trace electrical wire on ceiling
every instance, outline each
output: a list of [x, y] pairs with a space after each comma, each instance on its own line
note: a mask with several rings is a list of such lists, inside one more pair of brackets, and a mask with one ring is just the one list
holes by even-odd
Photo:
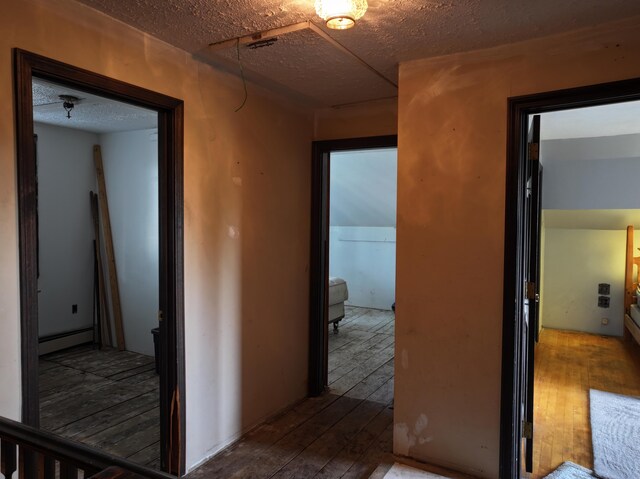
[[209, 44], [209, 50], [213, 52], [221, 50], [235, 46], [238, 51], [238, 60], [240, 64], [241, 72], [243, 75], [240, 59], [239, 48], [241, 44], [248, 44], [249, 48], [256, 48], [262, 46], [269, 46], [274, 43], [265, 40], [274, 39], [279, 36], [303, 30], [310, 30], [319, 36], [338, 50], [344, 53], [352, 58], [395, 89], [399, 87], [395, 81], [390, 79], [355, 53], [336, 40], [321, 28], [308, 19], [307, 21], [302, 22], [262, 31]]
[[237, 59], [238, 61], [241, 76], [243, 84], [244, 92], [244, 98], [241, 105], [234, 111], [237, 112], [241, 110], [245, 106], [248, 96], [247, 85], [240, 54], [240, 39], [238, 38], [236, 42]]

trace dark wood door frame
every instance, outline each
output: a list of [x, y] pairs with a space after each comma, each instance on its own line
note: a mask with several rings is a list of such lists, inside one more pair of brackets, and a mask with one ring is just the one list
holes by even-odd
[[160, 326], [160, 364], [161, 460], [163, 469], [177, 475], [185, 472], [185, 413], [183, 247], [183, 101], [19, 49], [14, 49], [14, 63], [17, 153], [21, 337], [22, 355], [22, 422], [39, 428], [38, 358], [37, 239], [35, 150], [33, 138], [32, 77], [63, 84], [82, 91], [156, 111], [158, 116], [160, 279], [160, 306], [163, 316]]
[[327, 363], [328, 359], [328, 335], [327, 316], [329, 233], [329, 198], [330, 152], [397, 147], [397, 135], [318, 141], [312, 143], [312, 179], [310, 274], [309, 380], [308, 384], [309, 396], [317, 396], [326, 389], [328, 377]]
[[516, 403], [520, 352], [519, 345], [521, 329], [518, 320], [522, 311], [523, 285], [519, 281], [522, 265], [522, 253], [526, 239], [524, 233], [524, 196], [526, 192], [526, 174], [527, 120], [529, 115], [568, 109], [640, 100], [640, 78], [510, 98], [508, 104], [507, 154], [504, 259], [503, 330], [500, 446], [500, 479], [520, 478], [522, 425], [519, 420], [520, 414]]

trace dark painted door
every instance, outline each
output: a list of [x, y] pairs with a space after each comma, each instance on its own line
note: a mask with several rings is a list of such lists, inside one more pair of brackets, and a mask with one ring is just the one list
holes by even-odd
[[526, 175], [526, 187], [524, 209], [524, 244], [522, 260], [521, 279], [523, 283], [522, 294], [520, 360], [520, 409], [521, 413], [522, 449], [524, 456], [524, 467], [526, 472], [532, 472], [533, 466], [534, 360], [535, 343], [538, 337], [539, 285], [540, 228], [541, 200], [541, 171], [539, 157], [540, 131], [540, 116], [536, 115], [531, 120], [529, 130], [528, 141]]

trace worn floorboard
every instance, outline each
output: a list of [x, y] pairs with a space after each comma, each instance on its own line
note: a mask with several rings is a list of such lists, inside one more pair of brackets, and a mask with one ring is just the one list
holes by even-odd
[[158, 467], [160, 452], [159, 393], [159, 378], [155, 373], [154, 358], [133, 352], [111, 349], [99, 350], [89, 344], [68, 350], [41, 356], [39, 378], [41, 427], [60, 436], [94, 446], [113, 454], [153, 467]]
[[634, 342], [626, 341], [621, 338], [547, 329], [543, 329], [535, 353], [534, 414], [534, 473], [531, 477], [535, 479], [543, 478], [565, 461], [570, 461], [593, 469], [593, 458], [589, 417], [589, 392], [591, 388], [625, 395], [640, 396], [640, 346]]
[[373, 471], [387, 471], [393, 464], [392, 451], [393, 401], [394, 316], [392, 312], [360, 308], [347, 307], [345, 316], [336, 335], [329, 329], [329, 359], [330, 379], [329, 391], [320, 397], [306, 399], [287, 411], [269, 420], [252, 430], [241, 439], [189, 474], [188, 479], [221, 477], [226, 478], [278, 479], [293, 478], [368, 478]]

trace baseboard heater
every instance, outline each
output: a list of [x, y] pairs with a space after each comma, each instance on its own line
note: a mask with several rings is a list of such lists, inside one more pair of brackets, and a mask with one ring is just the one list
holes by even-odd
[[89, 328], [83, 329], [41, 337], [39, 339], [39, 355], [43, 355], [83, 344], [94, 342], [94, 331], [92, 327]]

